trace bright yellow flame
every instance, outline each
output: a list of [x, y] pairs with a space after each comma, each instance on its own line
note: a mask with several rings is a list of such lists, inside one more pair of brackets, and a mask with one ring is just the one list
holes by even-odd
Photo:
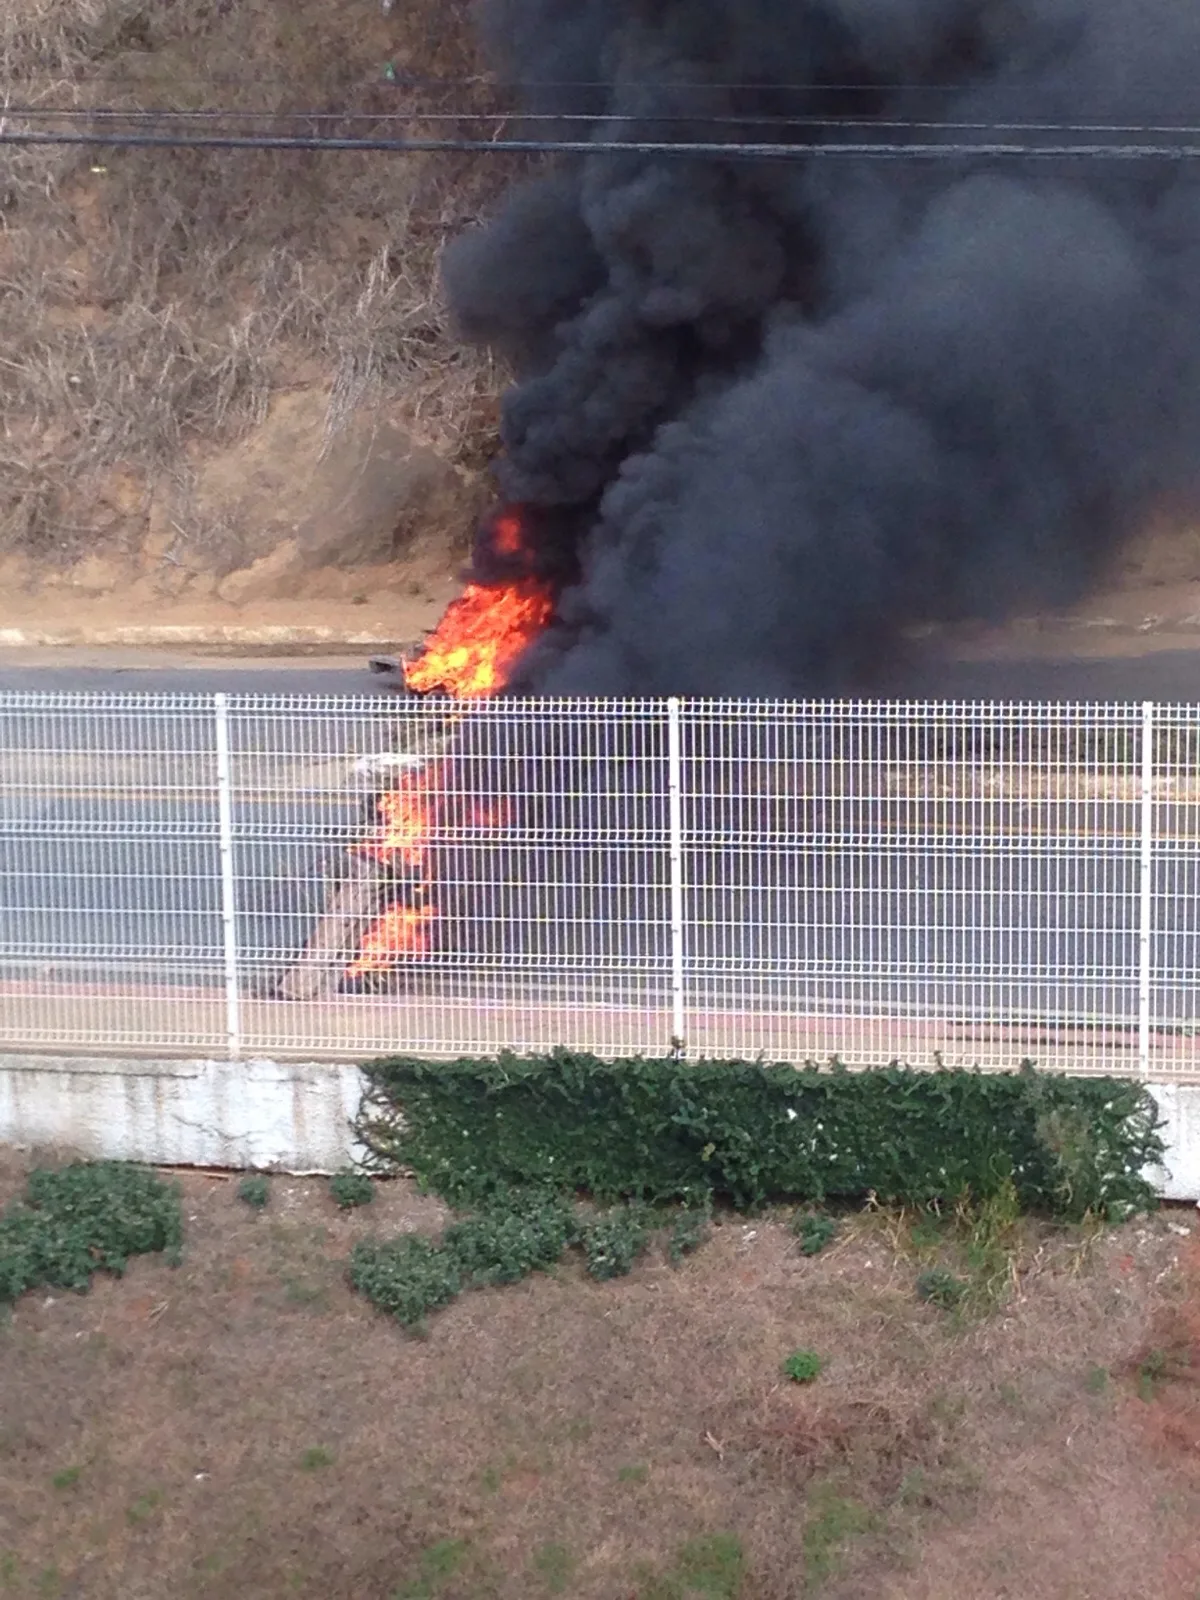
[[456, 698], [486, 697], [503, 687], [516, 660], [550, 620], [553, 604], [551, 593], [537, 580], [524, 579], [509, 585], [494, 587], [471, 584], [451, 603], [418, 659], [405, 667], [405, 685], [416, 693], [440, 690]]

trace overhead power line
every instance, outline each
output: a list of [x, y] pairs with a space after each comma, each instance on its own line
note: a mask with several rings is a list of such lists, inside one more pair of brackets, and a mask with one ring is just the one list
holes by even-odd
[[23, 121], [114, 122], [137, 125], [228, 123], [300, 122], [311, 123], [430, 124], [476, 122], [500, 124], [580, 124], [586, 126], [633, 126], [685, 124], [690, 127], [766, 127], [893, 132], [1019, 134], [1026, 133], [1159, 139], [1173, 137], [1200, 138], [1200, 124], [1087, 122], [1016, 120], [959, 121], [839, 116], [740, 115], [596, 113], [547, 113], [467, 110], [403, 112], [286, 110], [249, 110], [230, 108], [179, 110], [152, 108], [5, 106], [0, 101], [0, 129], [6, 118]]
[[640, 155], [713, 160], [770, 160], [787, 162], [808, 159], [920, 160], [962, 158], [1146, 161], [1188, 161], [1200, 159], [1200, 142], [1053, 143], [949, 140], [916, 142], [827, 140], [798, 143], [730, 141], [685, 141], [406, 137], [394, 138], [294, 134], [282, 135], [231, 133], [188, 135], [90, 130], [6, 130], [0, 114], [0, 146], [77, 146], [110, 149], [281, 150], [410, 154], [437, 153], [532, 155]]

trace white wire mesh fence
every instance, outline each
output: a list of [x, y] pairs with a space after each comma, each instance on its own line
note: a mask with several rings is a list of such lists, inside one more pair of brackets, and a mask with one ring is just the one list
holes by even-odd
[[719, 701], [492, 701], [6, 693], [0, 696], [0, 1048], [351, 1056], [403, 1051], [438, 1056], [567, 1045], [608, 1055], [632, 1052], [1012, 1067], [1027, 1059], [1072, 1071], [1197, 1078], [1200, 709], [1180, 706], [906, 704]]

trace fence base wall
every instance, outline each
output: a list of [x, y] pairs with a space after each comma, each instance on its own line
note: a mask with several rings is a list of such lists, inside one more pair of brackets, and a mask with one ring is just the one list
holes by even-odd
[[[354, 1158], [350, 1124], [358, 1108], [364, 1081], [358, 1067], [348, 1063], [202, 1059], [155, 1059], [1, 1054], [0, 1059], [0, 1144], [68, 1152], [82, 1157], [135, 1160], [154, 1165], [278, 1170], [296, 1174], [333, 1172]], [[1167, 1148], [1165, 1168], [1153, 1174], [1157, 1191], [1166, 1199], [1200, 1201], [1200, 1084], [1150, 1084], [1165, 1122], [1162, 1132]]]
[[66, 1151], [84, 1157], [135, 1160], [151, 1164], [273, 1169], [299, 1174], [336, 1171], [352, 1157], [349, 1123], [359, 1107], [362, 1077], [354, 1064], [280, 1062], [268, 1059], [245, 1060], [112, 1058], [0, 1054], [0, 1143]]

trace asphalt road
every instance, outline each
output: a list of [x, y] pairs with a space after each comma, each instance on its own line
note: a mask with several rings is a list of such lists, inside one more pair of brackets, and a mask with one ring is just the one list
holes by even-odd
[[[365, 656], [233, 659], [156, 651], [79, 650], [0, 652], [0, 692], [11, 691], [184, 694], [189, 693], [280, 694], [376, 696], [387, 693], [382, 679], [367, 669]], [[1146, 650], [1139, 654], [1086, 657], [1029, 656], [986, 660], [959, 659], [934, 647], [914, 646], [870, 692], [873, 697], [908, 699], [1019, 701], [1200, 702], [1200, 640], [1195, 649]]]
[[[357, 758], [388, 746], [388, 718], [398, 705], [361, 661], [115, 660], [100, 654], [47, 664], [0, 660], [0, 977], [57, 976], [79, 981], [220, 983], [222, 974], [221, 857], [210, 708], [200, 700], [159, 705], [148, 719], [108, 709], [3, 705], [3, 691], [207, 696], [213, 693], [364, 696], [356, 717], [310, 718], [304, 738], [268, 711], [240, 718], [233, 732], [234, 866], [239, 898], [238, 943], [264, 975], [282, 967], [307, 937], [372, 784], [351, 778]], [[713, 1005], [849, 1007], [904, 1013], [912, 1007], [986, 1015], [1133, 1017], [1137, 1003], [1139, 850], [1136, 838], [1033, 837], [1016, 820], [985, 838], [917, 832], [890, 840], [887, 849], [739, 846], [735, 836], [706, 844], [686, 861], [692, 987]], [[499, 842], [460, 892], [463, 934], [452, 978], [460, 990], [475, 960], [527, 979], [541, 962], [597, 993], [633, 992], [638, 966], [666, 973], [668, 896], [660, 873], [646, 896], [613, 888], [632, 868], [630, 847], [588, 851], [515, 850]], [[1107, 660], [910, 661], [886, 691], [897, 698], [1127, 701], [1200, 699], [1200, 653], [1174, 651]], [[1200, 969], [1200, 860], [1187, 841], [1160, 851], [1153, 870], [1162, 902], [1152, 937], [1159, 1011], [1178, 1019], [1200, 1014], [1191, 974]], [[527, 919], [536, 932], [523, 950], [513, 930]]]

